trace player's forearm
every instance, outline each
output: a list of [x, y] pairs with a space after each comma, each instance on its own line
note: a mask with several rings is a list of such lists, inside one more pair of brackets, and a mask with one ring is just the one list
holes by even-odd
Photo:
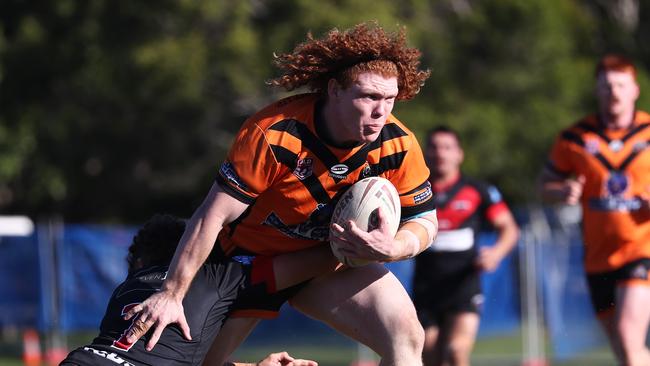
[[515, 246], [519, 237], [519, 231], [517, 225], [512, 225], [514, 226], [509, 226], [499, 231], [498, 238], [494, 245], [494, 248], [500, 256], [502, 258], [506, 256]]
[[185, 232], [182, 237], [173, 258], [169, 268], [168, 276], [163, 285], [161, 290], [170, 292], [176, 297], [181, 298], [185, 295], [196, 273], [200, 267], [205, 261], [212, 250], [217, 236], [223, 224], [223, 220], [218, 217], [210, 217], [208, 210], [203, 206], [201, 206], [187, 224]]
[[499, 257], [501, 259], [507, 255], [515, 246], [519, 237], [519, 228], [511, 212], [509, 211], [503, 211], [491, 221], [497, 232], [497, 239], [495, 243], [492, 247], [492, 249]]
[[438, 225], [435, 213], [423, 217], [405, 222], [398, 231], [395, 237], [396, 247], [399, 248], [393, 259], [395, 261], [411, 258], [425, 250], [431, 245], [437, 234]]

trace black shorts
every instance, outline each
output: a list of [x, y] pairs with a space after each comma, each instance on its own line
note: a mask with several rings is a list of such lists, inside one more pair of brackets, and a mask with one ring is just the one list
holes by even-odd
[[413, 284], [413, 300], [420, 321], [425, 328], [431, 326], [440, 326], [446, 316], [464, 312], [480, 313], [483, 300], [480, 283], [480, 272], [475, 264], [476, 251], [470, 250], [459, 252], [438, 252], [426, 251], [416, 256]]
[[595, 311], [599, 315], [603, 315], [613, 310], [616, 305], [616, 287], [628, 284], [641, 282], [650, 287], [650, 279], [649, 275], [650, 269], [650, 258], [643, 258], [631, 262], [624, 265], [620, 268], [612, 271], [587, 274], [587, 280], [590, 292], [591, 301]]

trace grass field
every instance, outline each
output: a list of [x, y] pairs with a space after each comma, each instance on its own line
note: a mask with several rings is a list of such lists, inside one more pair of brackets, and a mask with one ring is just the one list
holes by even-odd
[[[357, 348], [356, 344], [342, 338], [334, 341], [315, 338], [298, 340], [294, 339], [289, 342], [277, 343], [277, 340], [262, 344], [251, 344], [245, 343], [235, 354], [236, 359], [243, 361], [254, 362], [259, 360], [270, 353], [284, 350], [296, 357], [312, 359], [318, 361], [320, 366], [350, 366], [357, 358]], [[517, 334], [508, 336], [484, 338], [478, 340], [473, 354], [472, 365], [477, 366], [522, 366], [522, 346], [521, 337]], [[605, 366], [615, 364], [608, 350], [604, 349], [567, 361], [551, 361], [547, 365], [568, 366]], [[20, 344], [16, 342], [5, 342], [0, 344], [0, 366], [17, 366], [22, 365], [20, 358]], [[92, 335], [85, 334], [69, 337], [68, 344], [69, 348], [74, 348], [91, 339]]]

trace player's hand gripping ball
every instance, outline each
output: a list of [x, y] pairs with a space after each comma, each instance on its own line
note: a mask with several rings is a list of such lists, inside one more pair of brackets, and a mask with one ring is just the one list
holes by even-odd
[[[336, 223], [345, 228], [347, 220], [352, 220], [361, 229], [367, 231], [372, 231], [378, 227], [378, 208], [381, 208], [387, 221], [392, 235], [395, 235], [399, 226], [401, 214], [401, 209], [399, 197], [397, 190], [389, 180], [379, 177], [370, 177], [361, 180], [352, 185], [342, 196], [335, 207], [332, 217], [332, 223]], [[338, 258], [340, 262], [351, 267], [356, 267], [371, 263], [367, 260], [346, 258], [339, 250], [335, 242], [331, 242], [331, 248], [334, 255]]]

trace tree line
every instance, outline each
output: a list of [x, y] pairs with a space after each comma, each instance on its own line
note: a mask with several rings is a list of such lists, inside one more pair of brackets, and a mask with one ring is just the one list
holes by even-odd
[[310, 32], [318, 37], [333, 27], [341, 29], [373, 19], [390, 31], [406, 26], [409, 43], [423, 51], [422, 65], [432, 74], [415, 100], [398, 104], [394, 113], [421, 137], [431, 127], [445, 123], [459, 130], [466, 151], [465, 172], [496, 184], [514, 206], [537, 200], [534, 185], [554, 136], [564, 127], [593, 110], [593, 67], [600, 56], [608, 52], [622, 52], [637, 62], [642, 90], [640, 108], [648, 107], [650, 53], [649, 26], [650, 1], [640, 0], [401, 0], [354, 0], [140, 1], [78, 0], [38, 1], [5, 0], [0, 5], [0, 212], [27, 214], [35, 218], [57, 215], [74, 222], [137, 222], [159, 211], [189, 216], [211, 184], [235, 132], [249, 114], [285, 94], [264, 84], [276, 75], [272, 63], [273, 53], [288, 52]]

